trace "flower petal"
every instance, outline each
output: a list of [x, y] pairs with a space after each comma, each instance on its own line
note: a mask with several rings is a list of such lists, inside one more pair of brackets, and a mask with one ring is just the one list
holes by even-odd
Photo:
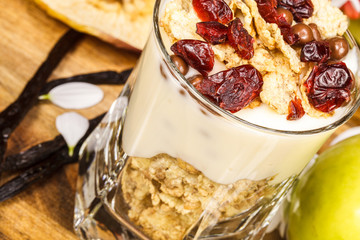
[[49, 98], [54, 104], [66, 109], [78, 109], [87, 108], [95, 105], [100, 102], [103, 98], [104, 94], [102, 90], [97, 86], [89, 83], [77, 82], [68, 83], [62, 84], [50, 90], [48, 94]]
[[86, 132], [89, 127], [89, 123], [88, 119], [87, 119], [81, 115], [75, 112], [68, 112], [58, 116], [56, 119], [56, 126], [57, 130], [61, 133], [65, 140], [68, 146], [70, 151], [70, 155], [72, 155], [71, 152], [74, 148], [80, 139], [84, 136]]

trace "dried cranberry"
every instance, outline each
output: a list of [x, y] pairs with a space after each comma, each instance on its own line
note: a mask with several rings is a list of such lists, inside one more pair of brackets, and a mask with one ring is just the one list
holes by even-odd
[[338, 62], [330, 65], [326, 63], [323, 63], [319, 65], [314, 67], [310, 75], [304, 84], [309, 101], [313, 106], [317, 110], [328, 113], [341, 106], [344, 102], [348, 102], [350, 100], [351, 90], [353, 83], [353, 79], [350, 72], [346, 66], [346, 64], [342, 62]]
[[230, 8], [226, 3], [225, 1], [221, 0], [193, 0], [192, 2], [194, 9], [198, 16], [202, 21], [215, 21], [219, 22], [223, 24], [226, 24], [232, 20], [233, 16], [233, 14]]
[[301, 51], [301, 54], [300, 58], [302, 62], [323, 62], [327, 61], [330, 57], [330, 50], [329, 43], [325, 41], [311, 41], [313, 42], [306, 43], [303, 47]]
[[276, 23], [279, 27], [283, 36], [284, 40], [289, 44], [291, 45], [297, 42], [299, 38], [292, 31], [291, 26], [283, 15], [278, 13], [276, 10], [276, 4], [277, 6], [276, 0], [270, 0], [272, 1], [264, 0], [255, 0], [257, 4], [259, 12], [262, 17], [266, 22], [271, 23]]
[[277, 4], [276, 0], [270, 0], [272, 1], [264, 0], [255, 0], [257, 4], [258, 10], [260, 14], [264, 19], [266, 22], [271, 23], [276, 23], [276, 17], [279, 16], [275, 8], [276, 8]]
[[304, 18], [308, 18], [312, 16], [314, 9], [313, 3], [309, 0], [278, 0], [278, 6], [286, 9], [292, 12], [295, 21], [298, 22], [302, 22]]
[[287, 116], [287, 120], [296, 120], [301, 118], [305, 113], [305, 112], [302, 106], [301, 101], [301, 100], [296, 97], [294, 99], [289, 102], [289, 114]]
[[230, 111], [234, 113], [240, 110], [249, 104], [252, 100], [258, 96], [261, 90], [263, 83], [262, 77], [259, 71], [255, 69], [252, 65], [244, 65], [226, 70], [207, 77], [202, 80], [196, 87], [201, 93], [210, 98], [210, 100], [214, 101], [222, 108]]
[[214, 61], [214, 53], [209, 43], [203, 41], [195, 40], [190, 40], [184, 39], [186, 40], [180, 40], [173, 44], [170, 49], [177, 55], [181, 57], [188, 64], [195, 69], [199, 71], [202, 75], [207, 76], [207, 72], [211, 71], [213, 69]]
[[240, 57], [248, 60], [253, 57], [254, 53], [254, 49], [253, 46], [254, 40], [253, 38], [247, 31], [243, 26], [239, 18], [235, 18], [229, 25], [228, 27], [228, 31], [227, 35], [228, 37], [229, 43], [235, 50]]
[[290, 24], [289, 24], [284, 16], [280, 15], [278, 15], [276, 19], [276, 22], [279, 27], [284, 40], [289, 44], [292, 45], [298, 42], [299, 40], [299, 36], [295, 34], [294, 33], [292, 29]]
[[200, 22], [196, 24], [197, 29], [196, 32], [198, 34], [202, 37], [208, 42], [209, 42], [214, 45], [222, 43], [224, 43], [227, 41], [227, 37], [228, 27], [218, 22], [214, 21], [209, 21], [211, 22]]

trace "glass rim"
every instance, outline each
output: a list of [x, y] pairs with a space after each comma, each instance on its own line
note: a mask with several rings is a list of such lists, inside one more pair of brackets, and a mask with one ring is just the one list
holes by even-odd
[[[207, 108], [210, 112], [214, 112], [224, 118], [234, 123], [264, 131], [280, 134], [293, 135], [309, 135], [329, 131], [338, 127], [350, 119], [360, 106], [360, 83], [360, 79], [357, 74], [360, 70], [359, 68], [354, 76], [355, 80], [354, 88], [359, 88], [354, 94], [356, 96], [347, 104], [352, 104], [342, 117], [335, 121], [330, 123], [325, 126], [306, 130], [284, 130], [267, 127], [256, 124], [243, 119], [216, 105], [198, 91], [180, 72], [172, 61], [162, 39], [159, 23], [160, 9], [161, 2], [166, 0], [156, 0], [155, 2], [153, 14], [153, 27], [157, 44], [160, 49], [162, 56], [170, 70], [182, 87], [185, 86], [190, 95], [201, 103], [201, 105]], [[356, 48], [357, 55], [360, 56], [360, 51], [351, 33], [347, 30], [345, 34], [347, 40], [352, 46]]]

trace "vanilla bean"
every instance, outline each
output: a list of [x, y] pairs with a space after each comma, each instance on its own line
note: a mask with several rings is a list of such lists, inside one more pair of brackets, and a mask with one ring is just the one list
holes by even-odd
[[[66, 143], [64, 139], [60, 134], [53, 139], [36, 145], [20, 153], [7, 156], [0, 167], [0, 171], [13, 171], [25, 169], [34, 165], [42, 161], [47, 158], [52, 154], [60, 150], [61, 148], [66, 147]], [[103, 114], [89, 121], [89, 129], [92, 130], [94, 129], [104, 115]]]
[[103, 114], [91, 120], [90, 123], [89, 128], [86, 133], [81, 139], [76, 146], [74, 150], [73, 156], [68, 156], [68, 148], [65, 146], [58, 150], [54, 152], [44, 161], [26, 170], [22, 173], [7, 182], [0, 187], [0, 202], [4, 201], [14, 196], [22, 191], [32, 184], [43, 178], [50, 176], [63, 166], [67, 164], [76, 162], [78, 161], [79, 153], [81, 146], [86, 139], [100, 122], [104, 115]]
[[129, 69], [121, 72], [112, 71], [108, 71], [98, 72], [86, 74], [77, 75], [70, 77], [58, 79], [53, 80], [47, 83], [42, 90], [41, 89], [40, 95], [46, 94], [53, 88], [57, 86], [65, 83], [74, 82], [83, 82], [95, 84], [100, 84], [115, 85], [124, 84], [127, 80], [132, 70], [133, 69]]
[[[3, 162], [0, 166], [0, 171], [14, 171], [24, 169], [34, 165], [48, 157], [52, 153], [56, 151], [66, 144], [64, 140], [60, 134], [52, 140], [41, 143], [34, 146], [22, 152], [8, 156]], [[73, 76], [68, 78], [57, 79], [50, 82], [46, 84], [42, 91], [44, 95], [54, 87], [64, 83], [71, 82], [85, 82], [97, 84], [124, 84], [127, 80], [132, 70], [133, 69], [129, 69], [118, 73], [114, 71], [109, 71], [86, 74]]]
[[39, 93], [45, 84], [48, 78], [66, 54], [84, 34], [72, 30], [70, 30], [62, 36], [52, 49], [44, 62], [43, 62], [34, 75], [26, 85], [19, 97], [4, 110], [0, 114], [0, 161], [2, 161], [7, 147], [7, 141], [11, 134], [27, 113], [38, 100]]
[[12, 171], [24, 169], [32, 166], [45, 159], [58, 150], [66, 145], [66, 143], [62, 136], [58, 135], [53, 139], [36, 145], [26, 150], [19, 153], [7, 156], [0, 167], [0, 171]]
[[68, 151], [66, 147], [62, 147], [60, 151], [55, 152], [47, 158], [47, 160], [36, 166], [30, 168], [4, 184], [0, 188], [0, 202], [8, 199], [14, 196], [19, 193], [27, 187], [33, 183], [43, 178], [52, 174], [58, 170], [62, 166], [73, 161], [75, 162], [75, 157], [68, 157]]

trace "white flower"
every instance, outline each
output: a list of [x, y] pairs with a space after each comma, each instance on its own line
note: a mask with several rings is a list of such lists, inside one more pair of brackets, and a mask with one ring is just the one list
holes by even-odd
[[87, 119], [81, 115], [75, 112], [68, 112], [58, 116], [56, 119], [56, 126], [57, 130], [61, 133], [65, 140], [68, 146], [69, 150], [69, 155], [72, 156], [73, 154], [74, 149], [76, 145], [79, 141], [85, 134], [89, 127], [89, 123], [88, 119]]
[[45, 99], [49, 100], [56, 105], [66, 109], [81, 109], [90, 107], [95, 105], [100, 102], [103, 98], [104, 94], [102, 90], [97, 86], [93, 84], [80, 82], [70, 82], [72, 83], [67, 83], [57, 86], [50, 90], [48, 94], [43, 95], [38, 98], [41, 99]]

